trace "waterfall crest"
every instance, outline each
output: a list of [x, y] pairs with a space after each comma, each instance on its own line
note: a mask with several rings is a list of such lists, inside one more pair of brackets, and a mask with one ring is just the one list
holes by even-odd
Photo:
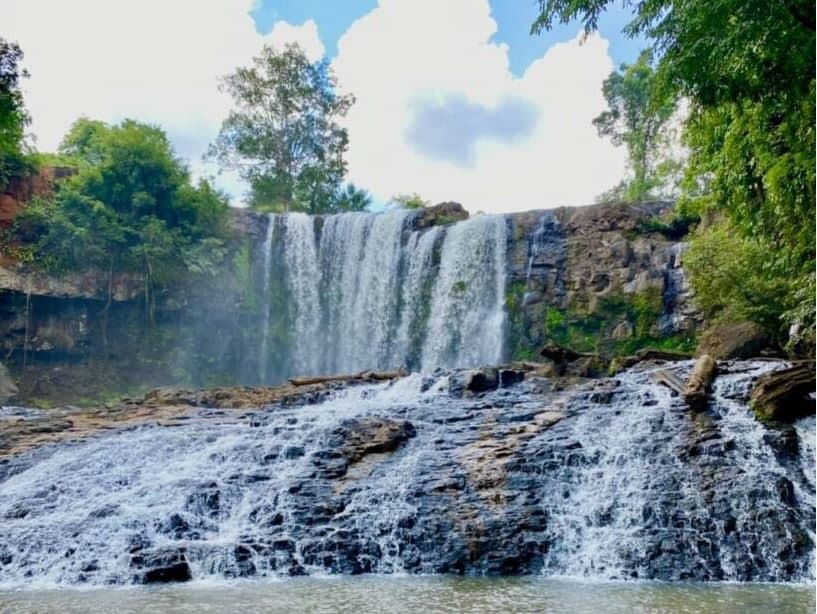
[[[278, 216], [283, 230], [273, 238], [269, 229], [263, 247], [263, 296], [269, 297], [271, 267], [283, 266], [290, 313], [292, 347], [288, 348], [291, 371], [282, 375], [335, 373], [406, 367], [415, 370], [497, 363], [502, 359], [505, 315], [504, 305], [507, 241], [504, 216], [479, 216], [450, 226], [415, 229], [418, 212], [392, 211], [378, 214], [348, 213], [319, 218], [296, 213]], [[265, 299], [261, 349], [265, 363], [268, 351], [285, 351], [268, 345], [270, 301]], [[276, 220], [270, 217], [270, 230]]]

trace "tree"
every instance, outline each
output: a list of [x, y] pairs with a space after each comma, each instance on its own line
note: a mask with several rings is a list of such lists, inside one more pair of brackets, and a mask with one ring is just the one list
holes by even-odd
[[[657, 65], [657, 84], [663, 91], [690, 101], [689, 116], [685, 123], [685, 139], [690, 151], [686, 182], [689, 189], [682, 205], [694, 212], [716, 212], [744, 242], [734, 248], [744, 248], [747, 241], [767, 255], [761, 260], [737, 257], [725, 249], [710, 252], [709, 266], [728, 270], [736, 260], [759, 265], [767, 287], [779, 287], [786, 296], [778, 303], [788, 308], [775, 310], [775, 317], [764, 318], [773, 333], [794, 322], [814, 330], [815, 206], [815, 30], [814, 3], [801, 0], [770, 2], [763, 0], [644, 0], [626, 3], [634, 8], [634, 17], [624, 30], [630, 36], [642, 35], [652, 39]], [[581, 18], [588, 32], [596, 28], [599, 17], [611, 0], [539, 0], [541, 12], [531, 29], [535, 33], [556, 23]]]
[[421, 209], [429, 206], [430, 202], [424, 199], [417, 193], [411, 194], [399, 194], [391, 198], [391, 202], [398, 207], [406, 209]]
[[76, 174], [60, 183], [54, 200], [35, 200], [17, 217], [17, 235], [35, 241], [38, 262], [56, 272], [91, 267], [118, 272], [133, 271], [143, 273], [149, 293], [154, 286], [162, 286], [190, 272], [199, 273], [212, 269], [224, 254], [222, 239], [226, 232], [227, 199], [204, 181], [192, 185], [188, 170], [174, 154], [165, 133], [157, 127], [130, 120], [114, 126], [83, 118], [76, 121], [60, 145], [60, 152], [77, 160], [78, 168]]
[[27, 72], [19, 66], [24, 55], [19, 46], [0, 37], [0, 190], [4, 187], [12, 177], [21, 173], [25, 168], [24, 144], [25, 128], [30, 123], [30, 118], [25, 108], [22, 93], [20, 89], [20, 80], [28, 76]]
[[333, 209], [339, 212], [357, 212], [367, 210], [371, 204], [371, 196], [366, 190], [358, 188], [352, 183], [347, 183], [338, 193], [336, 197]]
[[659, 197], [668, 172], [673, 166], [672, 161], [663, 154], [670, 143], [665, 127], [676, 109], [675, 99], [667, 96], [661, 97], [655, 87], [655, 72], [651, 64], [652, 53], [648, 50], [641, 54], [633, 65], [623, 64], [604, 81], [602, 90], [609, 108], [592, 120], [600, 136], [610, 137], [615, 146], [626, 145], [631, 178], [625, 180], [602, 197], [607, 200], [619, 200], [629, 202], [643, 201]]
[[336, 82], [326, 59], [312, 64], [298, 45], [289, 43], [281, 52], [267, 45], [258, 57], [254, 58], [251, 66], [239, 68], [223, 80], [221, 88], [231, 95], [236, 106], [223, 123], [219, 135], [208, 151], [208, 156], [218, 161], [222, 168], [236, 170], [250, 185], [250, 204], [256, 208], [271, 210], [298, 210], [317, 213], [329, 210], [346, 172], [346, 164], [343, 157], [348, 145], [348, 133], [337, 122], [348, 110], [355, 100], [351, 95], [341, 95], [336, 92]]

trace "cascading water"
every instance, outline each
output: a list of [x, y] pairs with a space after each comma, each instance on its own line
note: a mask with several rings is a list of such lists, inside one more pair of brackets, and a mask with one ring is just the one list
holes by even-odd
[[[394, 211], [378, 214], [349, 213], [318, 218], [297, 214], [281, 216], [283, 228], [277, 248], [268, 238], [264, 246], [265, 297], [269, 294], [270, 255], [280, 251], [293, 318], [292, 325], [291, 372], [282, 375], [355, 372], [367, 369], [391, 369], [401, 367], [430, 370], [443, 366], [473, 366], [498, 362], [502, 358], [504, 319], [505, 262], [507, 247], [505, 218], [501, 216], [480, 216], [446, 227], [412, 230], [418, 212]], [[264, 334], [262, 352], [269, 352]]]
[[504, 304], [506, 235], [505, 217], [484, 215], [472, 218], [450, 228], [443, 243], [439, 273], [432, 294], [428, 329], [422, 355], [422, 367], [427, 370], [445, 366], [474, 366], [480, 364], [495, 364], [501, 361], [505, 318]]
[[292, 213], [284, 216], [284, 240], [287, 247], [284, 253], [295, 311], [295, 319], [294, 334], [295, 342], [292, 359], [293, 367], [297, 373], [315, 373], [319, 372], [320, 343], [319, 334], [321, 317], [318, 285], [320, 277], [319, 263], [313, 219], [305, 213]]
[[[272, 406], [250, 411], [202, 409], [171, 427], [152, 425], [104, 432], [90, 439], [42, 447], [0, 464], [0, 585], [124, 584], [172, 579], [227, 579], [236, 577], [328, 573], [539, 573], [604, 578], [814, 581], [814, 417], [801, 420], [790, 430], [771, 429], [752, 419], [744, 397], [754, 378], [781, 363], [739, 362], [723, 364], [708, 413], [691, 414], [675, 396], [649, 379], [656, 366], [641, 365], [615, 378], [556, 393], [543, 393], [536, 380], [475, 395], [462, 393], [469, 374], [459, 371], [433, 376], [414, 375], [386, 384], [338, 390], [326, 403]], [[34, 419], [32, 412], [9, 412], [0, 419]], [[692, 363], [663, 366], [684, 377]]]
[[265, 238], [262, 248], [263, 259], [264, 263], [263, 274], [262, 313], [262, 319], [263, 323], [261, 333], [261, 340], [259, 354], [259, 381], [265, 381], [267, 375], [268, 353], [268, 342], [270, 322], [270, 279], [272, 263], [272, 243], [275, 226], [276, 216], [270, 213], [267, 218], [267, 224]]

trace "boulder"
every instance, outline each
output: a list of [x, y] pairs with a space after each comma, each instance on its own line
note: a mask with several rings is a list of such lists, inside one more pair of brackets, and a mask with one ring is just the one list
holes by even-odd
[[750, 405], [759, 419], [766, 421], [790, 422], [799, 418], [815, 414], [815, 401], [813, 395], [815, 391], [815, 370], [813, 362], [807, 362], [785, 369], [767, 373], [759, 377], [750, 395]]
[[339, 427], [334, 430], [329, 440], [329, 445], [350, 464], [357, 462], [367, 455], [377, 453], [392, 452], [416, 434], [414, 426], [407, 420], [392, 419], [376, 416], [368, 416], [343, 421]]
[[460, 203], [450, 202], [442, 202], [430, 207], [423, 208], [416, 223], [416, 229], [422, 229], [437, 225], [447, 224], [468, 219], [469, 215]]
[[466, 376], [465, 389], [471, 392], [484, 392], [494, 390], [499, 387], [500, 382], [498, 369], [488, 367], [472, 371]]
[[716, 360], [743, 359], [758, 355], [764, 349], [768, 347], [769, 341], [768, 337], [762, 328], [756, 323], [745, 321], [734, 323], [718, 323], [709, 327], [701, 334], [695, 356], [709, 355]]

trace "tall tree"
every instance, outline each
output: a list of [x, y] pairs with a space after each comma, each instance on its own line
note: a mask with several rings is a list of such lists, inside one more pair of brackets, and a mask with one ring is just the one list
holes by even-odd
[[615, 146], [626, 145], [631, 176], [604, 195], [604, 199], [632, 202], [641, 201], [659, 197], [669, 168], [673, 163], [663, 155], [670, 143], [665, 128], [676, 107], [674, 97], [659, 94], [655, 86], [655, 72], [651, 64], [652, 52], [647, 49], [634, 64], [623, 64], [604, 81], [602, 89], [608, 108], [593, 120], [600, 136], [610, 137]]
[[[778, 327], [795, 322], [814, 330], [815, 260], [815, 19], [813, 0], [624, 0], [635, 14], [624, 32], [651, 38], [658, 63], [658, 80], [662, 88], [690, 101], [684, 136], [690, 149], [687, 183], [697, 189], [687, 200], [691, 209], [717, 211], [743, 239], [768, 256], [759, 263], [767, 281], [781, 282], [785, 296], [777, 316]], [[541, 11], [531, 30], [536, 33], [557, 23], [581, 19], [587, 31], [595, 30], [599, 17], [612, 0], [537, 0]], [[728, 251], [712, 252], [711, 266], [730, 267]]]
[[19, 81], [29, 75], [20, 65], [24, 54], [19, 46], [0, 37], [0, 189], [4, 187], [10, 178], [19, 173], [24, 167], [24, 138], [26, 125], [31, 121], [25, 107]]
[[289, 44], [279, 51], [267, 45], [249, 67], [241, 67], [222, 81], [222, 88], [233, 97], [235, 108], [224, 121], [217, 139], [209, 148], [208, 155], [217, 160], [224, 169], [236, 170], [250, 185], [250, 201], [253, 206], [264, 209], [299, 210], [315, 213], [330, 210], [347, 169], [343, 157], [348, 145], [347, 131], [336, 122], [344, 116], [355, 100], [352, 96], [339, 94], [327, 59], [313, 64], [297, 44]]

